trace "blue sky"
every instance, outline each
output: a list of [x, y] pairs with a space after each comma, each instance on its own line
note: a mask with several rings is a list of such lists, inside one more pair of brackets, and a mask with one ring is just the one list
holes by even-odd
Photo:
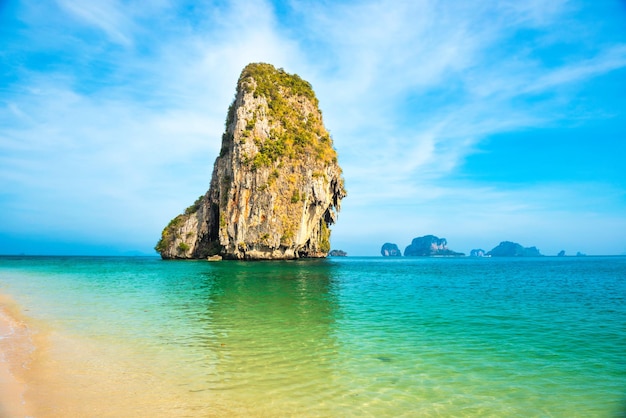
[[544, 253], [625, 254], [626, 250], [626, 4], [623, 0], [435, 1], [186, 1], [4, 0], [0, 8], [0, 253], [55, 254], [150, 254], [166, 223], [208, 190], [213, 163], [218, 152], [226, 114], [241, 69], [250, 62], [267, 62], [312, 82], [339, 155], [349, 193], [332, 233], [332, 246], [354, 255], [377, 255], [383, 242], [395, 242], [403, 249], [414, 237], [431, 234], [446, 238], [452, 250], [468, 252], [473, 248], [491, 249], [504, 239], [539, 248]]

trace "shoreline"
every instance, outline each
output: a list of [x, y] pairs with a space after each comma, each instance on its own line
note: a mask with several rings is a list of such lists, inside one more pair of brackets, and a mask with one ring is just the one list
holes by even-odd
[[171, 380], [152, 364], [136, 362], [132, 352], [126, 351], [123, 346], [113, 345], [98, 339], [86, 338], [68, 333], [61, 329], [50, 328], [49, 324], [23, 314], [24, 308], [9, 295], [0, 292], [0, 418], [32, 418], [81, 417], [92, 416], [113, 418], [123, 416], [181, 417], [192, 416], [196, 413], [213, 416], [230, 416], [228, 408], [213, 402], [200, 394], [192, 400], [184, 381]]
[[25, 417], [32, 416], [30, 405], [27, 401], [27, 393], [28, 389], [26, 373], [32, 363], [35, 346], [33, 342], [33, 331], [20, 316], [18, 306], [8, 295], [0, 294], [0, 417]]

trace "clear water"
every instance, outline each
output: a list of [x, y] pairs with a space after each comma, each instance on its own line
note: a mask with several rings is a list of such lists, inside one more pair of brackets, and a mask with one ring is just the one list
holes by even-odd
[[92, 386], [97, 386], [99, 395], [92, 394], [96, 411], [98, 399], [107, 403], [112, 417], [115, 409], [168, 416], [483, 416], [624, 417], [626, 404], [626, 257], [605, 257], [509, 259], [375, 258], [342, 258], [285, 262], [167, 262], [154, 258], [0, 257], [0, 293], [11, 295], [29, 317], [48, 328], [51, 343], [50, 356], [63, 364], [64, 377], [55, 390], [58, 399], [65, 388], [88, 400]]

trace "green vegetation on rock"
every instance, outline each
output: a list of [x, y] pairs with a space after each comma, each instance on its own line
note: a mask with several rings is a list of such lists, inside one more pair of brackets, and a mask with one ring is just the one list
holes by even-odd
[[185, 210], [185, 214], [189, 215], [194, 213], [197, 212], [201, 204], [202, 200], [204, 196], [203, 195], [199, 197], [198, 197], [194, 203]]
[[171, 246], [174, 242], [178, 236], [177, 229], [184, 224], [189, 215], [185, 214], [186, 215], [179, 215], [170, 221], [167, 226], [163, 229], [161, 237], [155, 247], [156, 251], [161, 253]]
[[[272, 128], [269, 137], [263, 140], [257, 137], [254, 138], [259, 151], [252, 159], [253, 169], [271, 165], [283, 157], [293, 159], [311, 156], [324, 162], [336, 162], [336, 152], [333, 148], [331, 139], [323, 125], [318, 107], [318, 101], [310, 84], [295, 74], [288, 74], [282, 69], [276, 69], [270, 64], [257, 63], [248, 65], [243, 71], [239, 83], [242, 89], [256, 98], [263, 97], [267, 103], [267, 117]], [[256, 115], [246, 122], [246, 132], [252, 131], [257, 122]], [[234, 120], [233, 103], [229, 111], [227, 122]]]
[[321, 231], [319, 240], [319, 248], [321, 252], [328, 253], [330, 250], [330, 231], [327, 225], [323, 220], [321, 223]]
[[277, 69], [270, 64], [264, 63], [253, 63], [245, 67], [240, 77], [239, 82], [241, 83], [249, 78], [255, 79], [256, 87], [249, 84], [245, 85], [245, 91], [249, 93], [253, 93], [255, 97], [261, 96], [270, 97], [275, 101], [280, 102], [283, 98], [279, 88], [285, 88], [289, 89], [292, 95], [300, 95], [306, 97], [317, 107], [318, 103], [311, 85], [296, 74], [289, 74], [281, 68]]

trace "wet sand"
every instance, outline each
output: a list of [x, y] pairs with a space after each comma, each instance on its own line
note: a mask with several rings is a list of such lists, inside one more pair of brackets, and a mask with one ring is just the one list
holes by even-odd
[[121, 345], [116, 347], [93, 340], [62, 333], [23, 315], [21, 308], [8, 297], [0, 294], [0, 418], [34, 417], [45, 418], [148, 416], [157, 417], [220, 416], [247, 416], [249, 411], [232, 407], [224, 408], [206, 392], [193, 393], [186, 381], [171, 376], [169, 371], [160, 365], [141, 362]]
[[32, 337], [29, 329], [24, 322], [17, 318], [17, 309], [15, 304], [10, 298], [0, 295], [0, 417], [25, 417], [31, 415], [31, 411], [26, 403], [26, 373], [32, 359], [33, 347]]
[[116, 356], [123, 357], [123, 353], [112, 353], [110, 349], [99, 347], [95, 343], [63, 335], [23, 315], [19, 307], [9, 297], [2, 295], [0, 299], [0, 418], [33, 417], [41, 418], [54, 417], [86, 417], [155, 416], [178, 416], [175, 400], [168, 400], [161, 382], [155, 381], [149, 374], [119, 360]]

